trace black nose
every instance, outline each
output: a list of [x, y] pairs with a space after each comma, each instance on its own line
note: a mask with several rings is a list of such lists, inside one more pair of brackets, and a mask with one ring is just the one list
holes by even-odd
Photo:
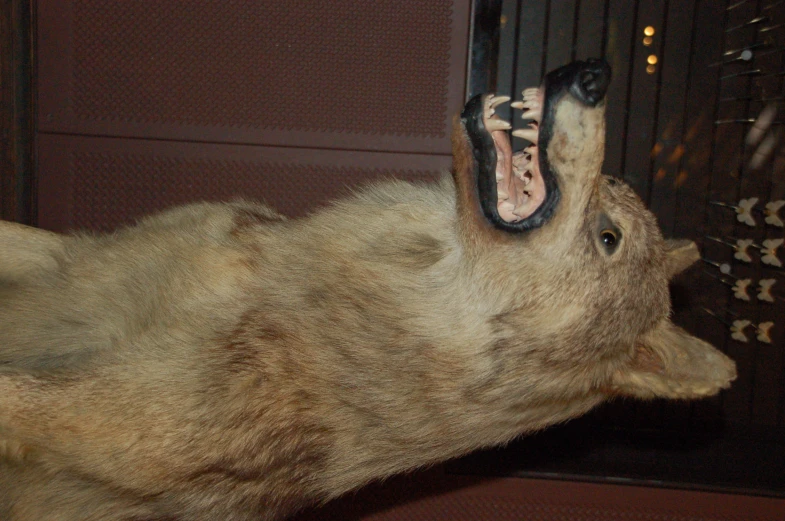
[[586, 105], [595, 106], [604, 99], [611, 80], [611, 68], [605, 60], [596, 58], [583, 61], [576, 61], [555, 70], [546, 75], [544, 82], [547, 87], [546, 96], [555, 96], [557, 92], [569, 91], [572, 96]]
[[611, 78], [611, 69], [607, 62], [603, 59], [590, 59], [582, 63], [574, 78], [574, 82], [571, 89], [573, 94], [587, 104], [593, 106], [600, 102], [605, 97]]

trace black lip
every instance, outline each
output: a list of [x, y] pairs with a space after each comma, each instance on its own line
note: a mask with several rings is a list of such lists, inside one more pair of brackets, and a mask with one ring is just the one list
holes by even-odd
[[561, 199], [561, 193], [556, 177], [550, 168], [547, 156], [548, 145], [553, 135], [555, 109], [556, 105], [563, 95], [568, 92], [578, 100], [590, 107], [594, 107], [603, 101], [611, 78], [611, 68], [604, 59], [591, 59], [590, 60], [574, 62], [553, 71], [546, 76], [544, 82], [545, 93], [542, 119], [540, 123], [538, 142], [540, 172], [542, 176], [546, 192], [544, 201], [528, 218], [512, 223], [506, 221], [499, 216], [497, 208], [498, 199], [495, 176], [497, 157], [493, 139], [483, 124], [483, 100], [486, 95], [482, 94], [474, 97], [467, 103], [462, 113], [461, 118], [472, 145], [475, 162], [474, 174], [480, 204], [485, 217], [497, 228], [503, 231], [514, 233], [525, 232], [542, 226], [550, 220]]

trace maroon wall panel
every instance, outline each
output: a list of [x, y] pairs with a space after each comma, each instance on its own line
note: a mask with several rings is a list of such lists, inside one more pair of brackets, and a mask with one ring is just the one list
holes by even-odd
[[223, 200], [235, 197], [262, 198], [288, 215], [300, 215], [372, 177], [433, 178], [449, 166], [451, 119], [464, 103], [470, 10], [470, 0], [381, 0], [368, 3], [345, 0], [307, 1], [212, 0], [111, 2], [104, 0], [40, 0], [36, 2], [37, 42], [37, 157], [38, 225], [53, 229], [110, 229], [151, 211], [195, 200]]
[[234, 145], [209, 144], [71, 136], [43, 135], [38, 139], [39, 183], [39, 226], [58, 231], [72, 229], [107, 230], [168, 206], [199, 200], [229, 200], [240, 197], [263, 200], [286, 215], [299, 216], [373, 179], [393, 177], [410, 180], [433, 180], [451, 164], [448, 156], [370, 152], [356, 152]]
[[584, 521], [781, 521], [785, 515], [785, 499], [741, 496], [629, 486], [548, 480], [520, 479], [483, 479], [441, 475], [438, 468], [427, 471], [393, 478], [382, 485], [374, 484], [354, 494], [348, 495], [322, 508], [306, 512], [291, 521]]
[[372, 2], [288, 0], [249, 1], [221, 0], [108, 2], [104, 0], [38, 0], [37, 5], [38, 49], [38, 130], [44, 132], [275, 145], [448, 154], [450, 118], [463, 104], [469, 29], [469, 0], [376, 0]]

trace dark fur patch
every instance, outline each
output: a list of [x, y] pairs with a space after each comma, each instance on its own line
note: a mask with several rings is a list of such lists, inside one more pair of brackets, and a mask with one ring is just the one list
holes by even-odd
[[223, 343], [224, 351], [228, 353], [226, 367], [233, 372], [240, 372], [258, 369], [259, 365], [259, 359], [263, 347], [286, 340], [287, 332], [272, 323], [256, 322], [259, 317], [254, 313], [247, 313], [240, 321], [235, 329]]
[[411, 233], [390, 240], [385, 238], [377, 242], [372, 250], [373, 257], [383, 262], [389, 262], [413, 269], [425, 269], [441, 261], [446, 253], [444, 246], [441, 241], [430, 235], [421, 233]]
[[243, 208], [238, 210], [237, 211], [234, 220], [234, 229], [231, 231], [232, 235], [236, 235], [250, 228], [275, 223], [279, 223], [285, 221], [285, 217], [278, 215], [265, 213], [248, 208]]

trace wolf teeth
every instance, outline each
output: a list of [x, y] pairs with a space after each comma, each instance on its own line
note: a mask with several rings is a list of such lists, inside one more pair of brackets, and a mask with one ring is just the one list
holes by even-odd
[[488, 119], [486, 123], [486, 129], [489, 131], [496, 131], [507, 130], [511, 129], [511, 125], [507, 122], [503, 120], [493, 118], [495, 119]]
[[512, 108], [525, 111], [522, 115], [522, 119], [528, 119], [540, 121], [542, 116], [542, 110], [541, 105], [538, 99], [524, 99], [523, 101], [519, 101], [509, 104]]
[[541, 117], [541, 111], [536, 109], [530, 109], [523, 113], [521, 117], [523, 119], [529, 119], [533, 120], [540, 121]]
[[500, 96], [496, 97], [492, 97], [490, 100], [490, 104], [489, 105], [491, 109], [494, 109], [500, 105], [509, 101], [510, 101], [511, 98], [507, 96]]
[[525, 139], [533, 143], [537, 143], [538, 139], [538, 131], [533, 128], [524, 128], [526, 129], [521, 129], [513, 131], [511, 135]]
[[521, 180], [524, 186], [527, 186], [531, 181], [531, 175], [527, 176], [526, 174], [531, 172], [530, 169], [530, 165], [527, 164], [524, 168], [524, 170], [520, 172], [516, 173], [516, 177]]
[[510, 104], [512, 108], [520, 109], [529, 108], [540, 108], [540, 104], [538, 100], [534, 99], [526, 99], [528, 100], [517, 101]]
[[495, 114], [495, 108], [504, 103], [508, 102], [511, 98], [507, 96], [496, 96], [492, 95], [485, 99], [485, 107], [484, 112], [486, 118], [489, 118]]

